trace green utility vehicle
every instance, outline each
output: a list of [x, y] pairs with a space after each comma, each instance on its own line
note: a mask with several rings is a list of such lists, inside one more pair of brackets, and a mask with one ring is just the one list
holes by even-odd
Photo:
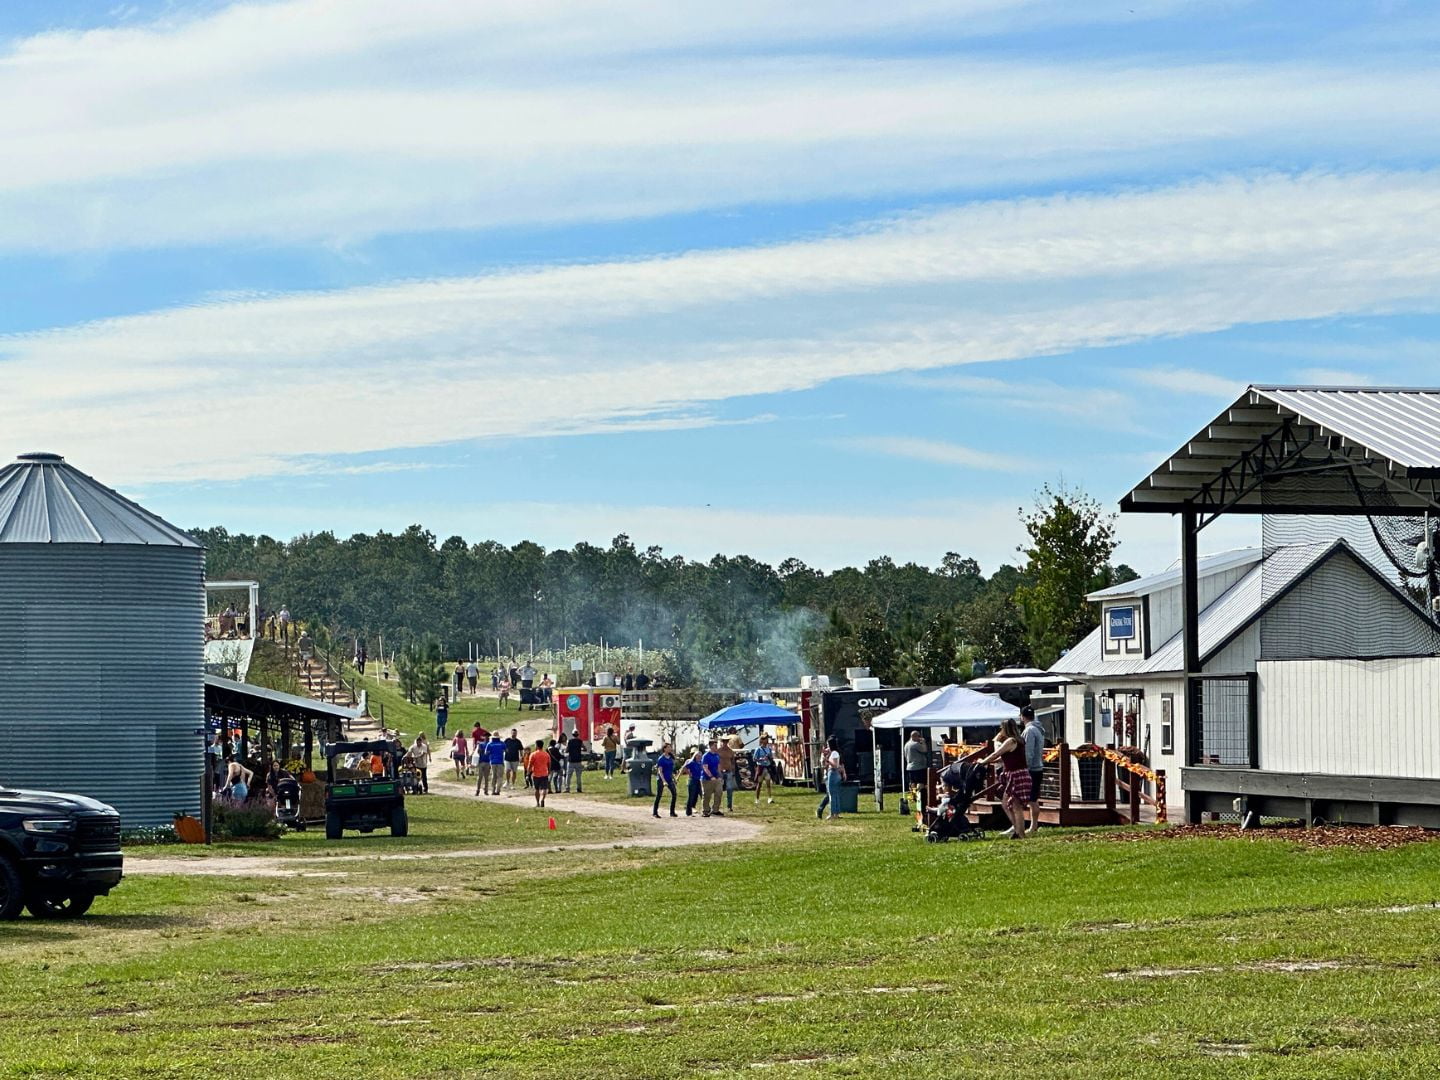
[[[387, 827], [396, 838], [408, 835], [408, 819], [401, 780], [398, 775], [398, 745], [385, 740], [332, 743], [327, 750], [327, 783], [325, 799], [325, 823], [327, 840], [341, 839], [345, 829], [367, 833]], [[370, 759], [378, 753], [385, 765], [380, 773], [372, 773]]]

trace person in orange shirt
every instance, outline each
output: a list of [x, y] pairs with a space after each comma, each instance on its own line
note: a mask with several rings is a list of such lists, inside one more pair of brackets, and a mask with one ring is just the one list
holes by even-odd
[[530, 778], [535, 798], [535, 806], [544, 808], [549, 786], [549, 778], [551, 770], [551, 758], [542, 738], [537, 740], [536, 747], [529, 755], [526, 762], [526, 771]]
[[384, 763], [379, 753], [373, 753], [370, 759], [369, 768], [372, 777], [380, 777], [384, 772]]

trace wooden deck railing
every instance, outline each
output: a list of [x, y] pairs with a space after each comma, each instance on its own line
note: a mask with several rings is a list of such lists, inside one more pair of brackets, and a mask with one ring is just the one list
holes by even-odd
[[[1087, 744], [1072, 748], [1063, 741], [1045, 750], [1045, 763], [1056, 770], [1056, 796], [1062, 821], [1067, 811], [1084, 801], [1075, 798], [1072, 761], [1098, 758], [1102, 763], [1100, 800], [1118, 822], [1132, 824], [1140, 822], [1142, 806], [1152, 807], [1157, 824], [1167, 822], [1166, 773], [1131, 760], [1113, 749]], [[989, 743], [979, 746], [947, 745], [943, 753], [948, 763], [977, 762], [991, 751]], [[995, 770], [976, 798], [977, 802], [994, 797], [1000, 786], [999, 771]], [[929, 806], [936, 802], [934, 786], [938, 781], [936, 771], [929, 770], [924, 805]], [[1153, 794], [1145, 789], [1146, 782], [1153, 786]]]

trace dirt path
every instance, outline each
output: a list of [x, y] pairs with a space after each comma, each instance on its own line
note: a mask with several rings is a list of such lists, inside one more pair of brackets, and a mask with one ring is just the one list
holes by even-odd
[[[365, 861], [398, 862], [485, 856], [519, 856], [550, 852], [670, 848], [749, 840], [762, 831], [760, 824], [731, 817], [705, 819], [701, 817], [654, 820], [649, 801], [621, 804], [588, 800], [582, 795], [559, 795], [552, 800], [550, 809], [631, 824], [639, 835], [614, 840], [513, 848], [460, 848], [435, 851], [351, 855], [196, 857], [129, 858], [125, 865], [126, 875], [195, 875], [265, 877], [342, 877], [344, 864]], [[432, 779], [434, 794], [444, 797], [474, 798], [472, 788], [453, 779]], [[533, 806], [531, 792], [520, 790], [487, 800]]]

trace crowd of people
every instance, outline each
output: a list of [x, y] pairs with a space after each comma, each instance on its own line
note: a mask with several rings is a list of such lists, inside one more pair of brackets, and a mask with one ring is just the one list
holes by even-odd
[[449, 704], [467, 694], [472, 697], [482, 694], [482, 678], [488, 678], [490, 692], [498, 695], [501, 705], [507, 704], [515, 693], [522, 703], [538, 707], [552, 704], [556, 681], [548, 671], [537, 681], [536, 677], [539, 673], [528, 660], [524, 665], [493, 666], [484, 675], [477, 660], [460, 659], [455, 662], [448, 685], [441, 688], [441, 697], [436, 700]]
[[[537, 739], [530, 745], [520, 739], [517, 728], [511, 728], [508, 737], [479, 725], [446, 736], [448, 716], [442, 705], [437, 711], [437, 739], [448, 739], [446, 752], [455, 781], [475, 780], [475, 795], [501, 795], [509, 791], [530, 790], [536, 806], [544, 807], [550, 794], [582, 794], [586, 771], [593, 766], [599, 780], [611, 781], [628, 769], [633, 726], [622, 737], [609, 725], [598, 740], [599, 754], [577, 729]], [[680, 760], [671, 744], [665, 742], [652, 762], [656, 784], [652, 815], [661, 818], [661, 806], [668, 793], [670, 817], [679, 817], [678, 781], [686, 779], [685, 815], [722, 816], [733, 810], [735, 794], [742, 789], [753, 792], [754, 804], [773, 803], [774, 786], [779, 778], [779, 765], [771, 735], [763, 734], [752, 752], [754, 780], [742, 782], [738, 754], [744, 748], [738, 734], [725, 739], [713, 738]], [[422, 787], [428, 791], [428, 772], [433, 753], [424, 733], [417, 736], [405, 758], [419, 770]]]
[[[346, 769], [405, 779], [409, 791], [426, 794], [437, 751], [448, 758], [455, 781], [475, 780], [474, 796], [500, 796], [510, 792], [528, 790], [539, 808], [554, 794], [583, 794], [586, 769], [594, 767], [593, 780], [611, 781], [629, 770], [634, 725], [622, 737], [609, 725], [593, 744], [576, 729], [525, 742], [514, 727], [505, 735], [479, 724], [449, 733], [450, 698], [443, 692], [435, 704], [435, 744], [421, 731], [406, 748], [391, 732], [392, 752], [368, 754], [365, 761], [341, 762]], [[755, 805], [774, 802], [774, 785], [783, 778], [774, 737], [764, 732], [748, 750], [748, 768], [741, 767], [748, 748], [738, 733], [709, 739], [681, 754], [667, 741], [653, 758], [653, 817], [678, 817], [683, 794], [684, 816], [722, 817], [734, 812], [736, 792], [750, 792]], [[1002, 834], [1023, 840], [1039, 828], [1039, 798], [1044, 767], [1045, 732], [1030, 706], [1020, 709], [1020, 722], [1004, 720], [987, 755], [973, 759], [972, 765], [997, 767], [999, 799], [1011, 826]], [[819, 818], [840, 816], [842, 786], [850, 779], [838, 740], [831, 736], [818, 762]], [[255, 772], [246, 764], [217, 753], [214, 789], [219, 797], [241, 804], [254, 795]], [[913, 731], [901, 750], [904, 786], [911, 790], [924, 785], [933, 755], [921, 732]], [[456, 692], [478, 693], [481, 674], [476, 662], [457, 662], [453, 685]], [[962, 763], [956, 762], [938, 773], [940, 785], [958, 789], [962, 779]], [[503, 694], [510, 686], [512, 671], [496, 667], [489, 672], [492, 686]], [[522, 684], [533, 682], [535, 670], [528, 665], [513, 672]], [[651, 685], [642, 672], [624, 679], [636, 686]], [[264, 790], [273, 794], [275, 776], [266, 775]]]

